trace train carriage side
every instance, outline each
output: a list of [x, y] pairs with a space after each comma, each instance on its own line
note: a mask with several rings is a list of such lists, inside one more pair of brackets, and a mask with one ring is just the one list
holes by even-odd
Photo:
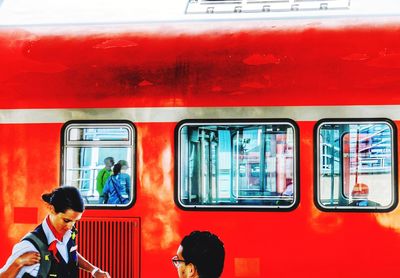
[[[176, 270], [170, 262], [182, 237], [194, 229], [214, 231], [224, 241], [227, 253], [223, 277], [290, 277], [296, 274], [316, 277], [395, 276], [400, 269], [396, 262], [400, 228], [397, 190], [399, 105], [398, 89], [400, 37], [397, 26], [371, 26], [370, 28], [316, 29], [269, 31], [251, 30], [233, 33], [168, 35], [127, 33], [92, 35], [51, 35], [6, 31], [0, 34], [1, 72], [0, 83], [0, 157], [2, 162], [0, 232], [2, 239], [1, 264], [6, 260], [14, 244], [46, 215], [46, 211], [40, 200], [40, 194], [62, 183], [71, 183], [79, 187], [85, 198], [87, 209], [79, 226], [79, 249], [116, 277], [177, 277]], [[131, 185], [126, 197], [131, 201], [125, 205], [101, 204], [96, 187], [96, 176], [103, 166], [103, 159], [108, 156], [127, 161]]]

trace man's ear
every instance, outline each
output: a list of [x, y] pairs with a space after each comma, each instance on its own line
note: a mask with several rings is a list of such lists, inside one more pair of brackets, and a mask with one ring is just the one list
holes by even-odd
[[192, 263], [190, 263], [186, 265], [188, 275], [190, 275], [187, 277], [197, 277], [197, 270], [194, 264]]

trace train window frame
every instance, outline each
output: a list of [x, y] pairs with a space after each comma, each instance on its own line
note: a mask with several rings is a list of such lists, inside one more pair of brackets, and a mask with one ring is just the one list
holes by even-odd
[[[266, 119], [186, 119], [181, 121], [176, 125], [174, 134], [175, 144], [175, 160], [174, 199], [175, 203], [180, 209], [190, 211], [279, 211], [291, 211], [297, 208], [300, 202], [300, 171], [299, 162], [300, 146], [299, 141], [300, 135], [298, 125], [294, 120], [288, 119]], [[254, 126], [255, 125], [279, 125], [288, 124], [293, 130], [293, 168], [292, 172], [293, 194], [293, 202], [290, 206], [278, 205], [269, 206], [263, 205], [222, 205], [218, 204], [214, 205], [206, 204], [185, 204], [180, 200], [182, 183], [181, 178], [181, 129], [186, 126], [190, 125], [197, 126], [208, 125], [212, 126], [241, 125], [246, 125], [246, 124]]]
[[[314, 205], [320, 210], [326, 212], [366, 212], [385, 213], [394, 210], [398, 204], [398, 157], [397, 134], [397, 126], [392, 120], [385, 118], [325, 118], [327, 119], [322, 119], [317, 122], [314, 127], [314, 199]], [[376, 206], [360, 206], [336, 205], [328, 206], [323, 204], [320, 197], [320, 166], [321, 150], [320, 131], [322, 126], [327, 124], [359, 125], [366, 124], [386, 124], [390, 128], [391, 134], [390, 138], [391, 140], [391, 193], [391, 201], [389, 205], [380, 207]], [[344, 187], [344, 177], [343, 175], [338, 178], [342, 187]], [[343, 162], [344, 152], [345, 151], [339, 148], [341, 158]], [[339, 163], [340, 171], [343, 172], [344, 165]], [[344, 136], [341, 136], [340, 143], [344, 145]], [[343, 135], [347, 135], [347, 133], [343, 133]], [[342, 196], [346, 196], [344, 192]], [[360, 142], [359, 138], [357, 141]]]
[[[72, 120], [65, 123], [64, 124], [61, 129], [61, 147], [60, 180], [62, 185], [67, 185], [66, 180], [67, 154], [68, 148], [87, 147], [91, 147], [95, 146], [115, 148], [119, 146], [129, 149], [130, 153], [130, 157], [127, 161], [130, 166], [131, 171], [129, 172], [131, 185], [130, 188], [129, 203], [123, 204], [95, 204], [85, 203], [85, 207], [89, 209], [130, 209], [136, 202], [137, 192], [136, 173], [137, 132], [136, 126], [131, 121], [125, 120]], [[81, 140], [83, 141], [69, 139], [69, 131], [75, 128], [100, 128], [126, 128], [128, 132], [127, 140], [95, 140], [89, 141]]]

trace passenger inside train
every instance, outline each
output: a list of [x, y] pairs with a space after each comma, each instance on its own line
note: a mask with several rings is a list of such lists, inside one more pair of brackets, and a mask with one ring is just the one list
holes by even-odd
[[113, 204], [124, 204], [129, 203], [130, 189], [130, 176], [125, 172], [128, 168], [127, 161], [123, 160], [119, 160], [117, 164], [114, 165], [113, 170], [113, 174], [108, 178], [106, 182], [102, 193], [103, 195], [106, 202], [104, 203]]
[[114, 164], [114, 158], [112, 157], [107, 157], [104, 159], [104, 163], [105, 167], [101, 170], [98, 172], [96, 180], [97, 185], [96, 188], [99, 195], [99, 204], [101, 204], [105, 203], [104, 200], [103, 190], [107, 180], [111, 176], [112, 172], [112, 167]]

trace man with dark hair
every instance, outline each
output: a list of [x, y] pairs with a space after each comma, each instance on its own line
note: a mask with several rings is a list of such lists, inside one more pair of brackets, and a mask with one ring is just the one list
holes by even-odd
[[112, 167], [114, 164], [114, 158], [112, 157], [107, 157], [104, 159], [104, 163], [105, 167], [101, 170], [98, 173], [96, 179], [96, 189], [99, 195], [99, 204], [103, 204], [104, 203], [104, 199], [103, 190], [106, 182], [111, 175], [112, 173]]
[[183, 278], [219, 278], [222, 272], [224, 264], [225, 252], [223, 242], [215, 235], [207, 231], [193, 231], [191, 234], [184, 237], [177, 251], [177, 255], [172, 258], [172, 261], [178, 272], [178, 277]]

